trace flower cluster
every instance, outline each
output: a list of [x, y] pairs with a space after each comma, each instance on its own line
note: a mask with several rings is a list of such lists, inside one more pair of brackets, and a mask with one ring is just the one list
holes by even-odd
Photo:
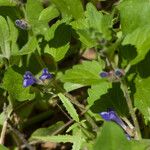
[[22, 18], [21, 20], [17, 19], [15, 22], [16, 26], [17, 26], [22, 29], [25, 30], [27, 30], [29, 27], [28, 23], [24, 20]]
[[100, 73], [100, 77], [104, 78], [108, 78], [108, 80], [113, 81], [119, 81], [117, 80], [125, 75], [125, 73], [123, 69], [121, 69], [117, 68], [117, 69], [109, 71], [109, 72], [104, 71]]
[[99, 113], [102, 118], [107, 121], [112, 121], [116, 123], [123, 128], [126, 133], [126, 136], [129, 141], [131, 139], [131, 137], [127, 132], [128, 127], [125, 125], [125, 124], [117, 114], [116, 112], [111, 109], [110, 108], [107, 112], [103, 112]]
[[[26, 71], [24, 75], [23, 83], [23, 87], [27, 87], [32, 85], [35, 84], [39, 83], [39, 80], [34, 77], [30, 71]], [[42, 81], [43, 81], [47, 79], [51, 79], [52, 78], [52, 74], [48, 72], [48, 71], [45, 67], [42, 72], [42, 75], [38, 78]]]

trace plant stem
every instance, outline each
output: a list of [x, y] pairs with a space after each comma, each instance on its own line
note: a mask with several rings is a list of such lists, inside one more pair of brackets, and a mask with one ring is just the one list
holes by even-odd
[[4, 141], [7, 128], [7, 118], [4, 122], [2, 129], [2, 130], [0, 138], [0, 144], [4, 144]]
[[8, 119], [8, 116], [6, 108], [6, 103], [4, 103], [3, 110], [4, 115], [5, 119], [5, 121], [4, 121], [1, 133], [0, 138], [0, 144], [4, 144], [5, 137], [7, 129], [8, 121], [7, 123]]
[[127, 85], [126, 85], [125, 81], [120, 80], [122, 90], [124, 94], [124, 96], [126, 100], [129, 110], [130, 113], [135, 126], [135, 139], [140, 140], [141, 138], [141, 134], [139, 124], [136, 116], [134, 110], [132, 103], [132, 101], [130, 97], [130, 95], [128, 91]]

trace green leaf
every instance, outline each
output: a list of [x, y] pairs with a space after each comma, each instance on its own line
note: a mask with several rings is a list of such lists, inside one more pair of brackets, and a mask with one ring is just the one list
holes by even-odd
[[18, 51], [17, 38], [18, 40], [18, 31], [14, 24], [14, 22], [8, 17], [7, 16], [8, 27], [9, 25], [10, 36], [9, 34], [11, 45], [11, 54], [12, 54]]
[[78, 138], [75, 139], [73, 143], [72, 150], [80, 150], [83, 143], [84, 141], [85, 143], [84, 137], [83, 139], [81, 130], [78, 129], [78, 131], [76, 135]]
[[65, 88], [66, 92], [69, 92], [83, 87], [83, 85], [79, 84], [78, 84], [67, 82], [65, 83], [64, 84], [64, 90]]
[[34, 94], [31, 94], [30, 91], [30, 87], [26, 88], [23, 88], [22, 81], [23, 83], [23, 75], [20, 74], [14, 70], [12, 69], [14, 68], [8, 68], [4, 76], [3, 81], [3, 88], [9, 92], [9, 93], [13, 98], [18, 100], [19, 101], [32, 100], [34, 98]]
[[149, 143], [144, 140], [138, 141], [130, 140], [132, 141], [127, 140], [126, 136], [121, 128], [116, 124], [112, 122], [105, 122], [104, 124], [101, 133], [99, 130], [99, 135], [96, 140], [96, 141], [93, 147], [93, 150], [101, 150], [99, 149], [108, 150], [139, 150], [145, 150], [149, 147]]
[[86, 19], [80, 19], [76, 20], [71, 23], [73, 30], [74, 28], [79, 36], [79, 40], [88, 48], [91, 48], [97, 45], [97, 41], [96, 41], [93, 39], [89, 30], [89, 27]]
[[46, 8], [40, 13], [39, 20], [47, 21], [48, 22], [55, 18], [59, 16], [59, 12], [57, 8], [53, 5], [50, 6]]
[[121, 2], [119, 6], [120, 14], [121, 26], [123, 34], [127, 34], [132, 32], [133, 31], [137, 28], [142, 27], [146, 25], [150, 25], [150, 20], [147, 18], [150, 18], [150, 5], [149, 0], [125, 0]]
[[71, 30], [72, 32], [71, 26], [66, 24], [64, 21], [65, 20], [60, 20], [62, 21], [58, 21], [50, 28], [49, 29], [45, 35], [45, 39], [49, 42], [48, 43], [46, 46], [44, 51], [49, 54], [52, 55], [56, 62], [57, 62], [64, 58], [65, 56], [65, 55], [69, 49], [70, 45], [69, 45], [71, 37]]
[[96, 100], [98, 100], [102, 95], [107, 93], [108, 89], [111, 88], [111, 83], [109, 82], [103, 82], [101, 83], [96, 85], [92, 85], [90, 89], [88, 89], [88, 94], [89, 96], [87, 100], [90, 107], [91, 106], [92, 106]]
[[99, 74], [100, 73], [102, 69], [100, 64], [96, 61], [84, 61], [83, 63], [75, 66], [71, 69], [66, 71], [64, 75], [61, 78], [62, 81], [65, 82], [80, 83], [78, 84], [88, 85], [97, 84], [102, 82], [104, 81], [100, 79]]
[[8, 148], [3, 145], [0, 144], [0, 150], [10, 150]]
[[63, 23], [64, 23], [62, 19], [61, 22], [59, 19], [56, 23], [51, 26], [45, 34], [45, 40], [48, 41], [52, 40], [53, 39], [55, 35], [55, 31], [58, 27], [59, 26]]
[[134, 99], [135, 106], [142, 112], [142, 113], [144, 117], [146, 122], [150, 121], [150, 98], [149, 100], [150, 96], [150, 77], [143, 79], [139, 77], [137, 77], [135, 81], [136, 87], [136, 92], [134, 96], [135, 101]]
[[87, 18], [87, 23], [88, 21], [89, 27], [90, 29], [94, 29], [94, 31], [98, 32], [103, 34], [104, 38], [108, 39], [109, 41], [111, 38], [111, 33], [109, 29], [112, 25], [112, 16], [110, 15], [103, 15], [102, 12], [98, 11], [92, 3], [88, 3], [86, 7], [86, 12], [85, 14]]
[[135, 30], [131, 33], [126, 35], [126, 36], [122, 44], [125, 45], [129, 44], [134, 45], [137, 49], [137, 53], [138, 53], [136, 58], [131, 61], [130, 64], [133, 64], [131, 65], [135, 64], [143, 59], [144, 59], [145, 56], [149, 50], [150, 46], [149, 40], [150, 42], [150, 24], [149, 26], [145, 25], [147, 26], [140, 27]]
[[59, 135], [57, 136], [34, 136], [34, 139], [40, 140], [41, 142], [41, 140], [44, 141], [57, 142], [57, 143], [62, 142], [64, 143], [69, 142], [73, 143], [76, 138], [79, 138], [77, 136], [65, 135]]
[[3, 56], [4, 57], [8, 59], [10, 58], [10, 41], [9, 32], [9, 28], [7, 22], [4, 17], [0, 16], [0, 36], [1, 34], [0, 39], [0, 48], [1, 52], [0, 52]]
[[0, 7], [3, 6], [15, 6], [17, 4], [15, 0], [0, 0]]
[[48, 44], [45, 48], [45, 52], [51, 55], [52, 57], [53, 55], [54, 60], [57, 62], [64, 58], [65, 56], [65, 55], [69, 49], [70, 45], [68, 42], [67, 44], [66, 44], [62, 46], [57, 48], [51, 47], [50, 48]]
[[35, 51], [37, 47], [38, 43], [36, 37], [32, 36], [34, 37], [31, 37], [28, 41], [22, 48], [20, 48], [22, 49], [17, 52], [12, 55], [26, 55], [31, 53]]
[[69, 99], [65, 97], [62, 93], [59, 93], [58, 95], [63, 104], [70, 115], [75, 121], [79, 122], [79, 117], [73, 105], [69, 100]]
[[[127, 116], [129, 113], [127, 104], [122, 91], [120, 88], [120, 84], [118, 83], [114, 83], [113, 85], [112, 83], [112, 88], [108, 89], [107, 93], [103, 94], [98, 100], [94, 101], [96, 102], [92, 105], [91, 109], [94, 113], [98, 113], [100, 112], [107, 111], [109, 107], [110, 108], [113, 108], [119, 115], [123, 116]], [[98, 98], [97, 96], [96, 98]]]
[[95, 150], [103, 149], [104, 150], [117, 150], [118, 148], [122, 150], [128, 150], [126, 149], [130, 150], [130, 146], [128, 140], [127, 140], [125, 135], [123, 131], [124, 130], [119, 127], [119, 126], [114, 123], [109, 122], [105, 122], [103, 126], [102, 130], [100, 134], [97, 138], [93, 148]]
[[42, 4], [43, 3], [39, 0], [28, 0], [26, 6], [26, 18], [24, 18], [28, 21], [29, 25], [29, 26], [32, 30], [35, 35], [43, 34], [44, 36], [45, 32], [47, 32], [48, 28], [48, 22], [45, 20], [39, 20], [39, 17], [43, 9]]
[[35, 0], [37, 1], [33, 0], [28, 0], [26, 6], [26, 12], [27, 18], [30, 24], [33, 25], [34, 25], [36, 20], [38, 21], [39, 16], [42, 10], [43, 10], [42, 3], [41, 4], [40, 0]]
[[60, 0], [62, 1], [58, 0], [52, 0], [52, 1], [58, 8], [62, 14], [63, 17], [73, 17], [74, 19], [78, 19], [82, 17], [83, 17], [83, 11], [84, 13], [83, 7], [81, 1], [82, 0], [72, 0], [74, 1], [70, 0]]
[[31, 140], [32, 139], [37, 136], [43, 136], [52, 135], [60, 128], [65, 124], [61, 121], [58, 122], [53, 125], [46, 128], [40, 128], [33, 132], [31, 136]]

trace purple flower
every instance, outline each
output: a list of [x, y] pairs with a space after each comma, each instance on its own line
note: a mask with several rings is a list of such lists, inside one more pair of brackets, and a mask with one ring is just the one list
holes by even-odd
[[24, 75], [23, 83], [23, 87], [27, 87], [31, 85], [32, 85], [37, 82], [37, 79], [34, 77], [30, 71], [26, 71]]
[[121, 119], [117, 114], [116, 112], [111, 109], [110, 108], [107, 112], [103, 112], [99, 113], [102, 118], [107, 121], [113, 121], [122, 127], [126, 133], [126, 136], [129, 141], [131, 139], [131, 137], [127, 132], [127, 127]]
[[42, 75], [38, 78], [43, 81], [44, 80], [52, 78], [52, 74], [48, 72], [48, 69], [46, 68], [44, 68], [42, 72]]
[[100, 115], [104, 120], [109, 121], [113, 121], [120, 125], [123, 129], [126, 129], [126, 125], [124, 123], [119, 117], [116, 112], [112, 110], [108, 110], [107, 112], [101, 112]]
[[100, 75], [103, 79], [104, 78], [109, 76], [109, 73], [104, 71], [100, 73]]

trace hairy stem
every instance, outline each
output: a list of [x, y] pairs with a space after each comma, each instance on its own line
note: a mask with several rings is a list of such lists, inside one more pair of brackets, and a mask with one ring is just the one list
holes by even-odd
[[125, 97], [129, 110], [130, 113], [135, 126], [135, 137], [137, 140], [141, 139], [141, 134], [139, 124], [136, 116], [134, 110], [132, 103], [132, 101], [130, 97], [130, 94], [129, 94], [127, 86], [125, 82], [121, 80], [120, 83], [121, 83], [121, 87]]

